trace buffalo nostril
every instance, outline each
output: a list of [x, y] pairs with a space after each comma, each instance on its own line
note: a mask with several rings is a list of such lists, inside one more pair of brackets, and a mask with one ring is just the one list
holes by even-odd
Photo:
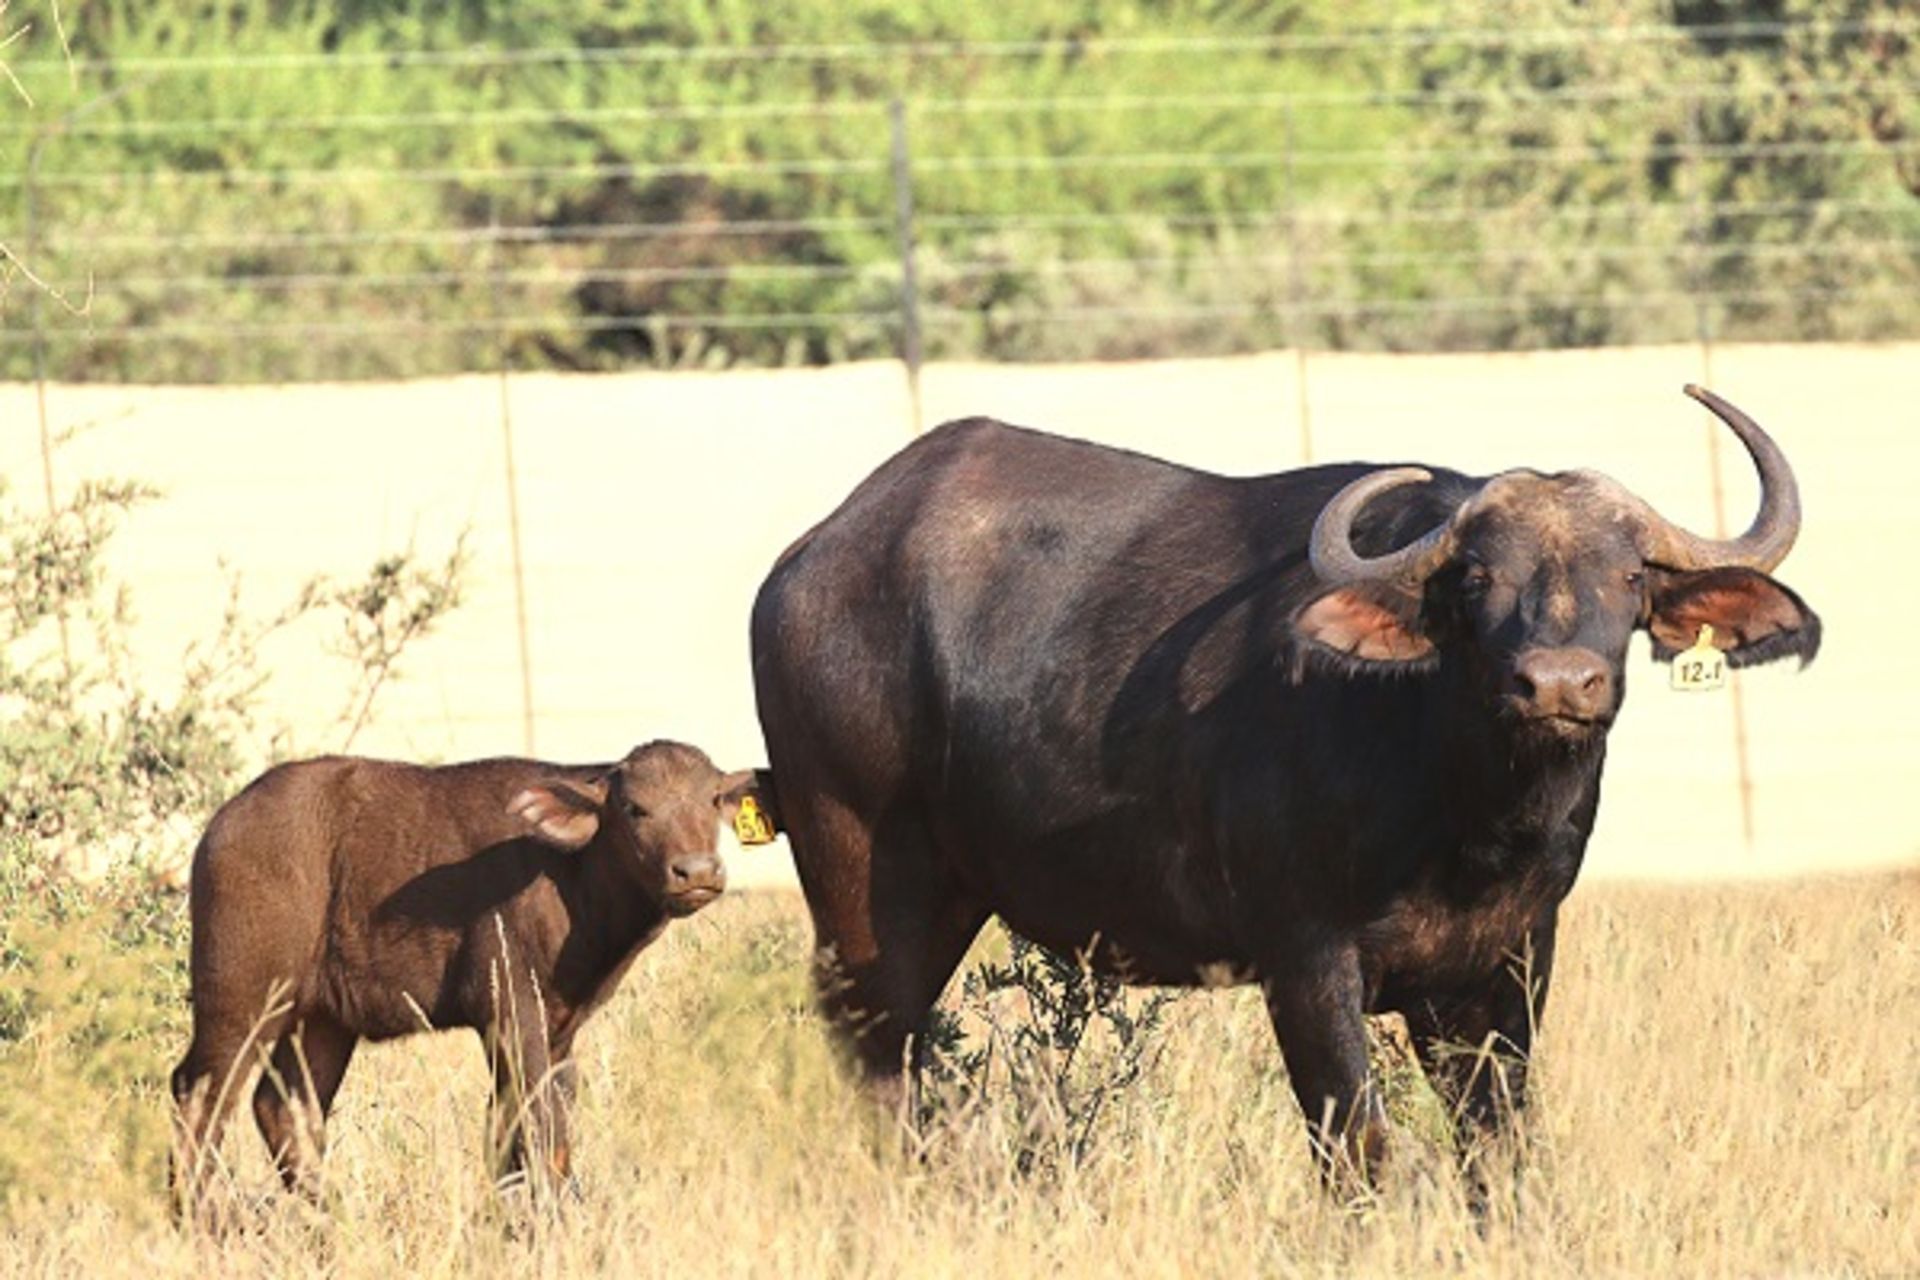
[[1609, 668], [1598, 654], [1581, 648], [1529, 650], [1516, 659], [1511, 680], [1514, 693], [1534, 714], [1585, 719], [1601, 718], [1609, 709], [1612, 682]]

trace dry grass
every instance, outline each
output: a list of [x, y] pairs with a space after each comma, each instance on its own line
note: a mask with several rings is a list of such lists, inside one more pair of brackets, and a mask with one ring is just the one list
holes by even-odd
[[[245, 1224], [219, 1239], [181, 1237], [163, 1222], [154, 1124], [141, 1121], [138, 1152], [112, 1160], [51, 1148], [42, 1158], [73, 1171], [0, 1208], [0, 1274], [365, 1276], [657, 1274], [854, 1276], [1379, 1274], [1586, 1275], [1916, 1274], [1920, 1262], [1920, 875], [1763, 886], [1583, 886], [1567, 910], [1561, 967], [1545, 1033], [1532, 1165], [1498, 1193], [1490, 1219], [1477, 1226], [1440, 1158], [1414, 1139], [1379, 1206], [1349, 1212], [1318, 1194], [1257, 999], [1248, 991], [1190, 995], [1175, 1006], [1146, 1079], [1115, 1104], [1084, 1163], [1038, 1176], [1015, 1173], [1010, 1126], [992, 1107], [960, 1112], [927, 1163], [901, 1159], [839, 1080], [802, 988], [806, 930], [799, 902], [783, 895], [738, 895], [667, 933], [586, 1036], [578, 1156], [585, 1194], [553, 1221], [504, 1209], [482, 1180], [480, 1143], [486, 1079], [470, 1036], [433, 1037], [363, 1052], [336, 1113], [327, 1206], [315, 1212], [276, 1194], [252, 1133], [230, 1135]], [[47, 1091], [101, 1089], [76, 1063], [50, 1060], [37, 1068]], [[142, 1045], [162, 1070], [179, 1045]], [[103, 1093], [98, 1126], [119, 1122]]]

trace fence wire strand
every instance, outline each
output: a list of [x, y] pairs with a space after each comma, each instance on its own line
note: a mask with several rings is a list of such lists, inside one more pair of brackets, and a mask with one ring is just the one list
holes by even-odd
[[[46, 247], [56, 251], [83, 251], [92, 249], [295, 248], [395, 244], [446, 245], [543, 245], [556, 243], [687, 238], [773, 237], [830, 232], [887, 231], [893, 226], [892, 218], [877, 216], [742, 220], [694, 225], [677, 222], [611, 222], [554, 226], [520, 225], [402, 228], [375, 231], [221, 232], [87, 233], [65, 235]], [[1502, 211], [1493, 207], [1460, 205], [1393, 209], [1305, 208], [1291, 212], [1224, 212], [1217, 214], [1187, 214], [1147, 209], [1050, 215], [924, 214], [915, 219], [919, 227], [957, 231], [1113, 228], [1152, 223], [1182, 228], [1260, 229], [1285, 227], [1291, 223], [1332, 227], [1383, 222], [1476, 222]], [[1824, 217], [1907, 211], [1913, 202], [1903, 199], [1716, 201], [1697, 206], [1568, 204], [1538, 211], [1540, 221], [1682, 221], [1702, 215], [1718, 219], [1751, 219], [1793, 213]]]
[[[769, 333], [805, 341], [754, 358], [816, 360], [887, 353], [915, 305], [937, 332], [1076, 334], [1100, 326], [1257, 321], [1233, 341], [1389, 345], [1609, 341], [1590, 316], [1691, 310], [1687, 332], [1708, 343], [1724, 318], [1775, 305], [1817, 334], [1907, 314], [1920, 290], [1920, 140], [1896, 112], [1920, 84], [1910, 73], [1753, 77], [1697, 58], [1672, 77], [1518, 78], [1489, 86], [1441, 80], [1143, 92], [1129, 61], [1452, 51], [1496, 56], [1593, 47], [1652, 51], [1836, 41], [1868, 49], [1920, 35], [1920, 17], [1517, 28], [1372, 28], [1274, 35], [571, 48], [352, 50], [322, 56], [236, 53], [118, 58], [119, 85], [73, 113], [0, 125], [0, 141], [27, 161], [0, 172], [0, 221], [20, 216], [41, 278], [98, 277], [96, 304], [73, 316], [34, 304], [22, 326], [0, 271], [0, 346], [94, 350], [108, 368], [118, 344], [202, 344], [188, 367], [215, 379], [257, 339], [363, 346], [368, 369], [393, 370], [409, 350], [390, 337], [496, 337], [495, 360], [665, 359], [660, 335]], [[475, 109], [299, 110], [253, 116], [200, 107], [171, 117], [145, 111], [138, 92], [172, 77], [303, 69], [415, 77], [441, 70], [508, 70], [569, 65], [849, 65], [852, 97], [806, 96], [789, 80], [748, 101], [551, 102], [503, 74]], [[1100, 62], [1102, 92], [888, 92], [921, 65], [1047, 59]], [[1859, 104], [1863, 125], [1850, 133], [1718, 137], [1704, 124]], [[634, 160], [597, 141], [649, 123], [686, 126], [659, 160]], [[273, 165], [275, 137], [338, 134], [339, 163]], [[1400, 123], [1452, 111], [1521, 123], [1407, 141]], [[1040, 121], [1002, 151], [978, 143], [976, 120]], [[1799, 173], [1808, 195], [1786, 199], [1753, 175]], [[903, 168], [888, 155], [889, 110], [913, 139]], [[1527, 324], [1462, 327], [1453, 318], [1525, 314]], [[818, 124], [815, 138], [754, 128], [789, 119]], [[1164, 131], [1185, 120], [1193, 138], [1234, 144], [1179, 146]], [[70, 74], [97, 78], [110, 65], [78, 59]], [[1129, 127], [1102, 133], [1089, 126], [1111, 114]], [[53, 65], [26, 60], [13, 67], [30, 78]], [[587, 350], [549, 338], [590, 334]], [[894, 209], [914, 209], [903, 236]], [[1530, 128], [1576, 118], [1583, 128]], [[1660, 171], [1662, 199], [1643, 194]]]
[[[1578, 148], [1522, 146], [1424, 149], [1386, 147], [1184, 153], [1154, 151], [1080, 154], [1051, 153], [927, 155], [914, 160], [916, 174], [1020, 172], [1047, 170], [1273, 170], [1288, 163], [1310, 167], [1401, 167], [1442, 162], [1458, 165], [1515, 164], [1642, 164], [1653, 161], [1840, 158], [1882, 154], [1920, 154], [1920, 138], [1885, 142], [1873, 140], [1718, 144], [1678, 142], [1616, 148], [1598, 144]], [[560, 165], [461, 166], [434, 168], [341, 167], [276, 169], [49, 171], [32, 174], [0, 174], [0, 187], [33, 183], [41, 187], [133, 185], [323, 185], [339, 183], [397, 182], [406, 184], [531, 183], [552, 180], [683, 178], [718, 176], [817, 177], [885, 173], [885, 159], [845, 157]]]
[[[1339, 107], [1448, 106], [1516, 102], [1638, 105], [1651, 100], [1753, 103], [1843, 97], [1864, 93], [1907, 94], [1920, 90], [1920, 80], [1860, 78], [1834, 81], [1798, 81], [1782, 84], [1693, 82], [1633, 87], [1573, 84], [1544, 88], [1521, 86], [1491, 90], [1354, 90], [1038, 96], [915, 99], [906, 104], [914, 116], [1013, 114], [1146, 113], [1186, 110], [1283, 110]], [[96, 120], [75, 122], [61, 131], [76, 136], [160, 136], [283, 131], [385, 131], [397, 129], [472, 129], [509, 126], [783, 119], [799, 117], [883, 119], [889, 98], [843, 101], [799, 99], [733, 104], [663, 104], [639, 106], [517, 108], [461, 111], [342, 113], [332, 115]], [[46, 126], [20, 123], [0, 127], [0, 134], [32, 134]]]
[[1678, 26], [1662, 24], [1601, 24], [1530, 28], [1378, 27], [1349, 31], [1240, 36], [1071, 37], [997, 41], [951, 40], [765, 45], [688, 45], [658, 44], [507, 49], [349, 50], [320, 54], [154, 55], [103, 62], [90, 59], [22, 61], [13, 70], [28, 75], [101, 75], [115, 72], [224, 72], [335, 67], [391, 70], [506, 67], [568, 63], [625, 64], [699, 62], [881, 62], [962, 57], [980, 59], [1245, 53], [1329, 52], [1457, 45], [1462, 47], [1663, 44], [1685, 41], [1762, 41], [1813, 35], [1828, 37], [1895, 36], [1920, 33], [1920, 18], [1867, 20], [1815, 19], [1796, 21], [1739, 21]]

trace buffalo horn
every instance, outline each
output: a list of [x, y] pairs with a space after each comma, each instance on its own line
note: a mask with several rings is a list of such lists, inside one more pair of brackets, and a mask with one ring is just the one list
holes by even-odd
[[1378, 494], [1407, 484], [1431, 480], [1430, 473], [1414, 466], [1374, 471], [1347, 484], [1327, 502], [1316, 519], [1308, 546], [1311, 568], [1324, 583], [1337, 584], [1363, 580], [1385, 580], [1413, 586], [1423, 581], [1452, 553], [1453, 520], [1443, 522], [1416, 541], [1396, 551], [1377, 557], [1362, 557], [1354, 551], [1351, 540], [1352, 523], [1367, 503]]
[[[1637, 515], [1647, 538], [1645, 557], [1649, 562], [1684, 571], [1734, 565], [1769, 572], [1785, 559], [1798, 534], [1801, 516], [1797, 485], [1786, 456], [1752, 418], [1711, 391], [1689, 383], [1686, 393], [1706, 406], [1739, 437], [1754, 462], [1761, 483], [1760, 507], [1750, 527], [1738, 537], [1723, 540], [1701, 537], [1674, 524], [1618, 483], [1596, 473], [1583, 473], [1612, 492], [1617, 501]], [[1406, 547], [1379, 557], [1365, 558], [1354, 552], [1351, 541], [1352, 523], [1370, 500], [1387, 490], [1432, 478], [1424, 469], [1406, 466], [1368, 473], [1345, 486], [1326, 503], [1315, 521], [1309, 545], [1309, 562], [1319, 579], [1330, 584], [1376, 579], [1416, 586], [1439, 567], [1454, 550], [1454, 532], [1466, 507]]]
[[1729, 540], [1710, 539], [1688, 532], [1647, 507], [1648, 560], [1671, 568], [1692, 570], [1723, 566], [1747, 567], [1768, 573], [1783, 561], [1795, 542], [1802, 518], [1796, 480], [1783, 452], [1749, 415], [1700, 385], [1688, 384], [1684, 391], [1709, 409], [1740, 437], [1757, 470], [1761, 487], [1759, 509], [1747, 531]]

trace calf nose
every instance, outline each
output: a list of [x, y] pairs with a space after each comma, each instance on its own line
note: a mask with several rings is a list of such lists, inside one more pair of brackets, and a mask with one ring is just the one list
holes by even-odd
[[677, 895], [695, 893], [718, 893], [724, 890], [726, 878], [724, 867], [719, 857], [712, 853], [680, 854], [668, 863], [668, 892]]
[[1612, 711], [1613, 679], [1610, 666], [1599, 654], [1581, 647], [1526, 650], [1515, 659], [1512, 674], [1513, 691], [1533, 716], [1560, 716], [1581, 720], [1596, 720]]

